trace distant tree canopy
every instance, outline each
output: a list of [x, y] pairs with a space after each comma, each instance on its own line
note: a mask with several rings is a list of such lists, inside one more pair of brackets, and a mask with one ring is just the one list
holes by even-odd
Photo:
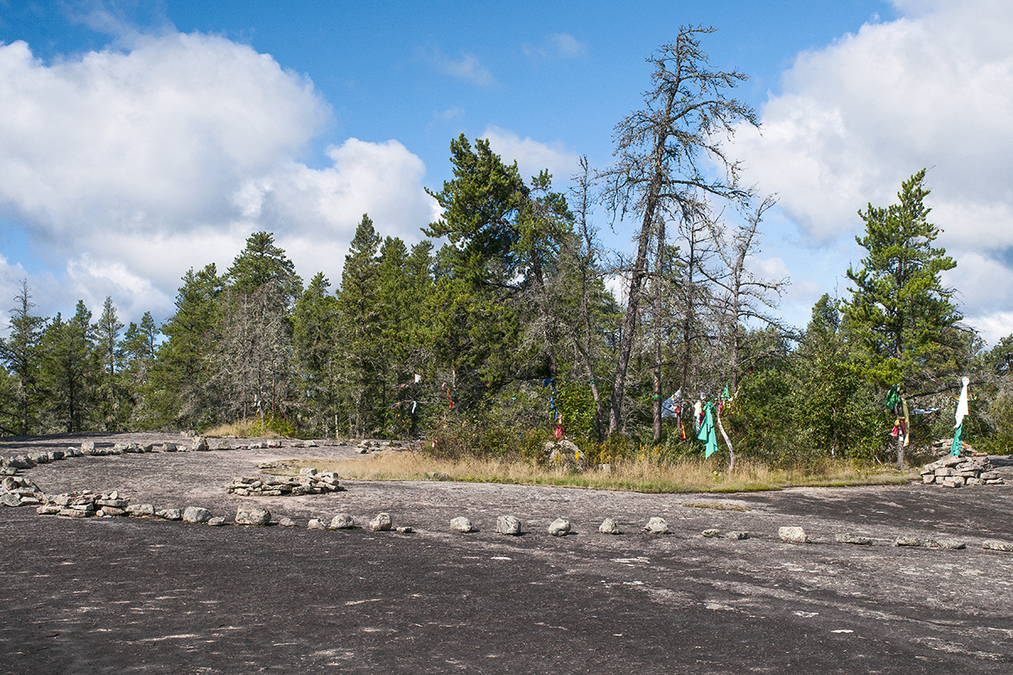
[[[224, 275], [212, 264], [183, 273], [172, 316], [159, 326], [149, 313], [125, 326], [111, 297], [106, 299], [96, 320], [82, 301], [72, 316], [38, 317], [27, 282], [13, 299], [7, 335], [0, 342], [0, 428], [8, 436], [83, 430], [200, 429], [251, 418], [286, 434], [418, 439], [430, 452], [542, 458], [542, 442], [565, 433], [593, 464], [638, 457], [676, 458], [702, 453], [697, 406], [710, 402], [721, 443], [717, 463], [749, 456], [775, 465], [812, 466], [833, 458], [880, 461], [905, 447], [951, 435], [958, 377], [968, 374], [980, 396], [973, 399], [965, 439], [993, 452], [1008, 451], [1013, 440], [1013, 335], [989, 351], [967, 327], [941, 275], [955, 264], [935, 242], [941, 230], [929, 222], [924, 169], [902, 184], [897, 204], [860, 210], [866, 257], [846, 274], [852, 286], [845, 298], [820, 297], [804, 331], [781, 325], [774, 312], [787, 280], [761, 278], [750, 263], [761, 251], [763, 218], [776, 204], [739, 184], [735, 159], [726, 156], [722, 141], [739, 123], [756, 124], [754, 112], [731, 95], [743, 74], [712, 69], [699, 43], [712, 29], [685, 28], [649, 60], [655, 71], [643, 106], [616, 126], [616, 164], [595, 172], [583, 158], [570, 192], [557, 192], [547, 171], [526, 179], [483, 139], [454, 138], [449, 145], [453, 177], [431, 193], [442, 212], [414, 246], [379, 232], [368, 214], [361, 216], [337, 283], [316, 272], [306, 285], [271, 232], [253, 232]], [[633, 221], [634, 254], [605, 250], [596, 232], [602, 216], [615, 228]], [[887, 409], [884, 395], [895, 385], [909, 414]], [[906, 424], [903, 435], [890, 435], [900, 416]], [[716, 180], [704, 160], [725, 168]]]

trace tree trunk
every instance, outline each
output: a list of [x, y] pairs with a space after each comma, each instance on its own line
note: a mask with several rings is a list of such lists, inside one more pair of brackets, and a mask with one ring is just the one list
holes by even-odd
[[729, 474], [734, 468], [736, 458], [732, 444], [722, 424], [720, 412], [720, 404], [715, 411], [716, 413], [715, 417], [718, 428], [725, 442], [728, 449], [730, 459], [728, 469]]

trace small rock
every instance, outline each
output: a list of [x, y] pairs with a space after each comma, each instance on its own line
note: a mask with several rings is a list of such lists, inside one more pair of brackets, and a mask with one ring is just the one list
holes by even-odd
[[660, 517], [651, 517], [644, 528], [644, 532], [651, 534], [666, 534], [670, 532], [666, 521]]
[[186, 508], [182, 515], [182, 521], [189, 523], [200, 524], [208, 522], [213, 516], [208, 509], [201, 507], [195, 507], [191, 506]]
[[288, 528], [297, 526], [296, 525], [295, 521], [288, 517], [284, 517], [278, 520], [279, 526]]
[[606, 517], [599, 526], [598, 530], [600, 534], [614, 535], [618, 535], [622, 534], [617, 522], [610, 518]]
[[176, 444], [168, 442], [163, 443], [161, 448], [162, 452], [177, 452], [178, 448]]
[[966, 548], [966, 544], [963, 542], [955, 540], [939, 540], [935, 542], [936, 546], [935, 547], [946, 550], [962, 550]]
[[132, 505], [128, 505], [125, 510], [130, 516], [139, 517], [151, 517], [156, 515], [152, 504], [134, 504]]
[[11, 507], [19, 507], [21, 504], [21, 499], [18, 494], [10, 493], [0, 494], [0, 505]]
[[37, 507], [37, 513], [40, 515], [53, 515], [57, 514], [62, 510], [61, 506], [54, 504], [45, 504]]
[[206, 524], [214, 527], [221, 526], [225, 525], [225, 518], [221, 516], [216, 516], [209, 519]]
[[318, 519], [309, 519], [307, 526], [307, 529], [312, 530], [324, 530], [325, 528], [324, 524]]
[[108, 506], [103, 506], [96, 514], [107, 517], [123, 517], [128, 515], [125, 509]]
[[317, 469], [310, 467], [305, 467], [300, 469], [299, 476], [307, 476], [311, 477], [317, 475]]
[[347, 514], [338, 514], [333, 517], [328, 526], [328, 529], [336, 530], [343, 529], [352, 529], [356, 527], [352, 516]]
[[93, 511], [84, 511], [70, 508], [66, 508], [59, 511], [58, 515], [66, 517], [77, 518], [83, 518], [92, 517], [95, 512]]
[[720, 530], [711, 528], [713, 529], [707, 529], [702, 532], [702, 536], [708, 538], [716, 538], [720, 536]]
[[497, 518], [496, 533], [515, 536], [521, 534], [521, 525], [520, 520], [513, 516], [509, 515], [502, 515]]
[[192, 447], [193, 451], [208, 451], [210, 448], [208, 442], [206, 438], [202, 436], [197, 436], [194, 440]]
[[778, 531], [778, 535], [781, 540], [786, 543], [797, 544], [803, 544], [809, 541], [803, 527], [791, 526], [789, 527], [780, 527]]
[[256, 507], [250, 507], [238, 506], [235, 521], [236, 525], [251, 526], [266, 526], [270, 521], [271, 515], [268, 510]]
[[982, 548], [986, 550], [991, 550], [1007, 552], [1013, 552], [1013, 542], [1007, 542], [996, 540], [987, 540], [982, 543]]
[[450, 522], [450, 528], [456, 532], [465, 533], [473, 532], [474, 529], [470, 520], [464, 517], [455, 517]]
[[873, 538], [847, 533], [835, 535], [835, 541], [842, 544], [865, 545], [873, 545]]
[[894, 546], [906, 546], [915, 547], [926, 546], [930, 540], [910, 536], [898, 536], [894, 542]]
[[736, 540], [743, 540], [749, 538], [749, 533], [745, 531], [728, 531], [724, 536], [725, 539]]
[[411, 534], [415, 530], [410, 526], [402, 526], [397, 528], [396, 527], [396, 532], [402, 534]]
[[171, 508], [169, 509], [164, 509], [156, 512], [155, 515], [164, 519], [174, 521], [182, 520], [182, 511], [177, 508]]
[[374, 532], [383, 531], [390, 531], [392, 527], [392, 517], [387, 513], [381, 512], [372, 519], [369, 524], [370, 530]]
[[557, 518], [548, 526], [548, 533], [552, 536], [560, 537], [569, 534], [571, 530], [570, 522], [561, 518]]

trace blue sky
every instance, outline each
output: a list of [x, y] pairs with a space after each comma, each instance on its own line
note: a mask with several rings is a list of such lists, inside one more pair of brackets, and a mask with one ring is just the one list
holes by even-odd
[[[779, 311], [790, 324], [805, 325], [813, 302], [824, 292], [846, 295], [845, 269], [862, 257], [853, 237], [862, 231], [857, 209], [892, 202], [902, 180], [927, 165], [934, 220], [944, 231], [940, 241], [959, 262], [946, 281], [958, 289], [967, 320], [992, 341], [1013, 331], [1013, 191], [1008, 180], [1013, 142], [1013, 10], [994, 0], [923, 0], [810, 2], [385, 2], [26, 2], [0, 0], [0, 296], [12, 298], [21, 278], [27, 278], [40, 314], [68, 313], [81, 298], [96, 312], [108, 294], [128, 321], [149, 310], [160, 320], [168, 316], [182, 273], [212, 261], [225, 270], [252, 230], [272, 230], [305, 279], [322, 270], [336, 285], [349, 239], [362, 212], [369, 212], [381, 233], [414, 242], [436, 211], [422, 188], [437, 188], [450, 176], [449, 141], [459, 134], [485, 138], [527, 175], [548, 167], [563, 188], [582, 153], [598, 168], [611, 161], [613, 126], [640, 105], [651, 73], [644, 59], [685, 25], [714, 25], [719, 31], [702, 40], [714, 66], [750, 75], [737, 93], [761, 113], [762, 135], [743, 129], [728, 147], [746, 165], [746, 179], [763, 194], [778, 193], [781, 207], [769, 217], [755, 270], [793, 279]], [[606, 213], [597, 220], [610, 246], [629, 251], [629, 232], [610, 233]]]

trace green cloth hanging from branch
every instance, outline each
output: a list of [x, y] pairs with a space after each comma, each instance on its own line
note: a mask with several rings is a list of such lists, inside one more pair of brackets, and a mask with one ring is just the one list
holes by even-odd
[[697, 438], [705, 444], [705, 458], [709, 458], [718, 449], [715, 431], [714, 416], [714, 404], [710, 402], [706, 402], [703, 408], [704, 419], [700, 427]]

